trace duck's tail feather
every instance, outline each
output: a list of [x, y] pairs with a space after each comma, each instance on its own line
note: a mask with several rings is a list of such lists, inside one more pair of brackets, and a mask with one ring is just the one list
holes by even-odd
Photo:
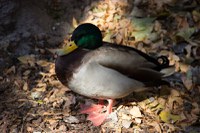
[[165, 56], [159, 56], [157, 59], [158, 64], [159, 62], [159, 66], [161, 69], [171, 67], [169, 65], [169, 61], [167, 57]]

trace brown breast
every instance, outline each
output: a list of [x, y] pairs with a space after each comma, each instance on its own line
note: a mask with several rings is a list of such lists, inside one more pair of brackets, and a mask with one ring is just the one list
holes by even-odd
[[55, 70], [57, 77], [63, 85], [68, 86], [68, 83], [70, 80], [74, 71], [76, 71], [77, 68], [82, 64], [82, 60], [86, 53], [88, 53], [88, 51], [81, 49], [78, 48], [78, 49], [67, 55], [62, 56], [58, 56], [55, 63]]

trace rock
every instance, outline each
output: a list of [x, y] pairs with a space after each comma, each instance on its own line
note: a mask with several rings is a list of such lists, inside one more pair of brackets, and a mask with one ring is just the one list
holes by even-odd
[[37, 39], [40, 40], [42, 40], [47, 38], [47, 34], [45, 33], [38, 33], [37, 35]]
[[110, 120], [115, 123], [119, 121], [118, 120], [117, 113], [115, 112], [111, 112], [113, 113], [109, 114], [108, 119], [112, 119]]
[[63, 118], [66, 123], [71, 123], [69, 124], [74, 123], [79, 123], [80, 122], [79, 119], [78, 119], [74, 116], [71, 116]]
[[41, 97], [42, 96], [42, 92], [36, 91], [37, 92], [32, 92], [31, 95], [32, 99], [37, 99]]
[[155, 98], [154, 97], [150, 97], [148, 100], [151, 102], [155, 101]]
[[0, 49], [2, 49], [6, 50], [9, 45], [10, 41], [9, 43], [9, 40], [3, 40], [5, 41], [0, 41]]
[[60, 37], [52, 37], [47, 40], [47, 41], [49, 45], [50, 46], [55, 46], [61, 43], [62, 42], [62, 38]]
[[24, 33], [23, 31], [22, 37], [25, 38], [29, 38], [31, 35], [31, 33], [27, 31], [25, 31]]
[[10, 29], [12, 27], [8, 27], [13, 23], [13, 20], [14, 22], [13, 15], [16, 11], [19, 5], [17, 1], [13, 0], [1, 0], [0, 5], [0, 27], [2, 24], [5, 31]]

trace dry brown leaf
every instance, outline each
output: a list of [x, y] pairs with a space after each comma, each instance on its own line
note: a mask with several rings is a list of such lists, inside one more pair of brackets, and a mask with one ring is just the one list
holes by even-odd
[[126, 114], [122, 113], [121, 119], [122, 117], [122, 119], [131, 120], [131, 116], [129, 116]]
[[21, 63], [26, 64], [30, 64], [32, 66], [36, 65], [35, 64], [35, 55], [26, 55], [18, 57], [18, 59]]
[[189, 65], [181, 63], [179, 63], [179, 67], [181, 71], [181, 72], [186, 73], [189, 69]]
[[135, 122], [139, 124], [143, 123], [142, 122], [142, 119], [138, 118], [135, 118]]
[[103, 41], [108, 42], [112, 43], [110, 42], [112, 42], [111, 39], [112, 34], [113, 33], [110, 32], [106, 33], [105, 38], [104, 36]]
[[15, 74], [16, 72], [16, 67], [15, 66], [11, 66], [8, 70], [6, 70], [5, 74], [7, 75], [11, 73]]
[[183, 100], [180, 96], [176, 96], [172, 94], [168, 97], [168, 103], [167, 101], [168, 107], [170, 110], [177, 109], [177, 108], [180, 109], [182, 108], [180, 108], [183, 104]]
[[97, 13], [93, 13], [94, 16], [97, 17], [101, 18], [105, 16], [106, 12], [99, 12]]
[[170, 96], [171, 95], [173, 97], [179, 97], [180, 96], [180, 92], [178, 90], [174, 89], [172, 89], [171, 92]]
[[165, 106], [167, 101], [166, 100], [166, 99], [159, 97], [158, 100], [159, 104], [163, 105], [164, 106]]
[[31, 72], [31, 70], [26, 70], [23, 74], [24, 76], [28, 76]]
[[147, 123], [152, 126], [156, 129], [157, 132], [161, 133], [161, 131], [162, 131], [160, 126], [158, 122], [154, 121], [150, 122]]
[[50, 63], [45, 60], [39, 60], [35, 62], [37, 63], [37, 64], [43, 67], [49, 66]]
[[132, 121], [126, 120], [122, 120], [122, 126], [126, 128], [129, 128], [131, 125]]
[[130, 113], [134, 119], [135, 118], [142, 117], [141, 111], [140, 111], [139, 107], [135, 106], [134, 105], [130, 111]]
[[200, 112], [200, 107], [198, 103], [197, 102], [193, 102], [192, 104], [194, 108], [192, 110], [192, 114], [198, 115]]
[[177, 15], [176, 18], [175, 16], [177, 23], [178, 21], [178, 28], [188, 28], [189, 26], [188, 21], [186, 17], [181, 17]]
[[[106, 22], [109, 23], [113, 21], [113, 14], [111, 14], [107, 17]], [[111, 29], [110, 28], [110, 30], [111, 30]]]
[[182, 81], [184, 85], [187, 89], [187, 90], [191, 90], [193, 87], [193, 83], [192, 79], [188, 78], [184, 75], [184, 76], [181, 77]]
[[123, 40], [123, 38], [121, 34], [117, 34], [116, 38], [116, 42], [117, 44], [121, 44]]
[[61, 125], [58, 129], [59, 132], [66, 132], [67, 131], [67, 127], [65, 125]]
[[34, 130], [34, 128], [29, 126], [25, 129], [29, 132], [33, 132]]
[[26, 81], [23, 86], [23, 90], [26, 91], [30, 88], [28, 88], [28, 83]]

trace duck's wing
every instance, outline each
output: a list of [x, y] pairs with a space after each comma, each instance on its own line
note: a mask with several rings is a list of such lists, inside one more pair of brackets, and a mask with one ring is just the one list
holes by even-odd
[[129, 77], [137, 80], [142, 82], [146, 82], [148, 83], [152, 81], [153, 82], [159, 80], [160, 80], [163, 75], [159, 70], [160, 70], [159, 65], [160, 65], [157, 60], [133, 48], [121, 46], [119, 45], [105, 45], [87, 55], [89, 60], [94, 61], [105, 67], [115, 70]]

